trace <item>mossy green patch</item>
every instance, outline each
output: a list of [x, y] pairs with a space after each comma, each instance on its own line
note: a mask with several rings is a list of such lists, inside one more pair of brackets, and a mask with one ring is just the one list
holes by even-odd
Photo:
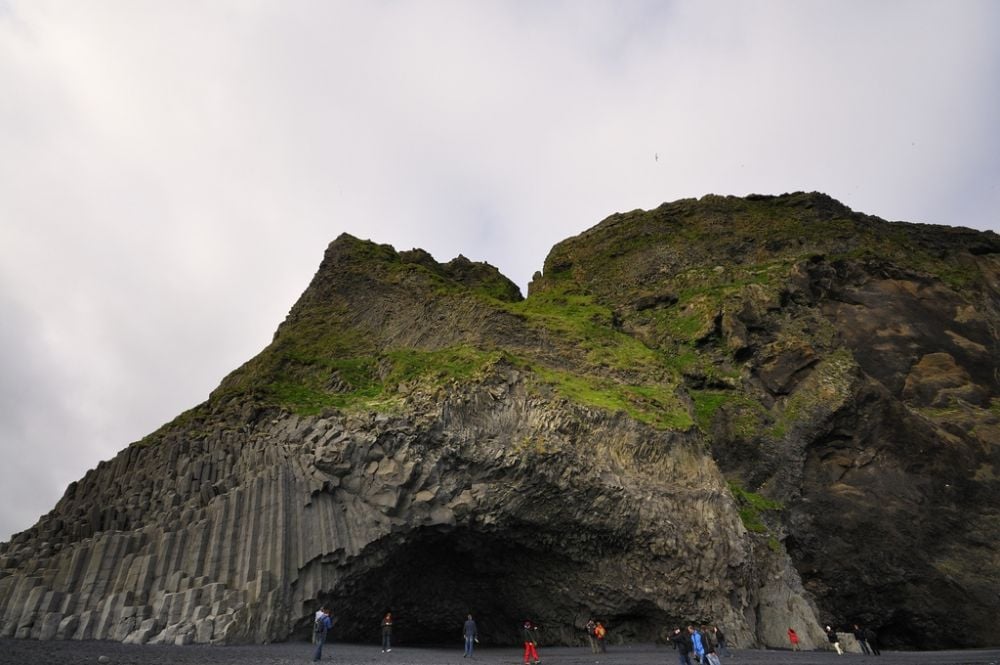
[[695, 407], [695, 420], [704, 433], [710, 433], [711, 425], [719, 411], [725, 409], [726, 421], [732, 434], [748, 440], [759, 432], [767, 417], [767, 409], [743, 392], [735, 390], [688, 390]]
[[621, 411], [640, 421], [662, 430], [687, 430], [694, 424], [689, 411], [672, 387], [652, 384], [642, 385], [624, 384], [610, 378], [576, 373], [535, 365], [533, 370], [541, 379], [570, 401], [614, 412]]
[[720, 407], [728, 401], [732, 399], [732, 394], [727, 392], [696, 390], [691, 390], [690, 394], [694, 402], [695, 408], [695, 420], [698, 425], [704, 432], [708, 432], [713, 418]]
[[663, 353], [664, 363], [678, 374], [682, 374], [696, 368], [702, 369], [706, 363], [706, 359], [690, 345], [678, 345]]
[[[684, 430], [693, 424], [689, 409], [678, 396], [679, 374], [670, 364], [662, 352], [649, 347], [634, 337], [616, 329], [615, 316], [611, 309], [598, 303], [592, 295], [574, 290], [571, 280], [553, 280], [546, 289], [522, 302], [505, 306], [508, 310], [519, 315], [547, 343], [584, 352], [585, 361], [594, 371], [574, 371], [550, 366], [544, 359], [527, 351], [525, 361], [539, 377], [567, 399], [582, 404], [611, 411], [622, 411], [637, 419], [659, 429]], [[627, 377], [643, 377], [638, 381], [631, 381]]]
[[592, 295], [573, 291], [571, 282], [563, 281], [557, 286], [533, 295], [525, 301], [507, 306], [508, 310], [521, 316], [530, 327], [545, 339], [585, 351], [588, 362], [592, 365], [627, 373], [650, 373], [654, 376], [661, 374], [667, 366], [661, 353], [649, 347], [634, 337], [616, 329], [615, 316], [611, 309], [598, 303]]
[[[225, 388], [230, 391], [248, 390], [262, 405], [283, 407], [303, 415], [313, 415], [329, 408], [352, 410], [388, 407], [403, 400], [403, 388], [419, 386], [431, 390], [452, 381], [467, 379], [499, 358], [500, 351], [486, 351], [463, 345], [437, 350], [396, 349], [368, 355], [331, 356], [322, 345], [305, 347], [280, 344], [258, 357], [257, 362], [267, 368], [252, 367]], [[339, 345], [333, 344], [328, 348], [335, 349]]]
[[734, 480], [727, 483], [730, 491], [737, 503], [740, 517], [746, 529], [755, 533], [767, 533], [767, 528], [762, 519], [762, 513], [766, 511], [779, 511], [784, 509], [784, 505], [780, 502], [768, 499], [759, 494], [747, 490]]

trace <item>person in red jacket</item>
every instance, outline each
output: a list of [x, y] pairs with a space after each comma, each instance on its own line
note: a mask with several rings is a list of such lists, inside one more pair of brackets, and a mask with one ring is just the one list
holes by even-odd
[[788, 630], [788, 636], [791, 646], [792, 650], [796, 651], [800, 651], [799, 644], [799, 638], [796, 632], [793, 628], [789, 627]]

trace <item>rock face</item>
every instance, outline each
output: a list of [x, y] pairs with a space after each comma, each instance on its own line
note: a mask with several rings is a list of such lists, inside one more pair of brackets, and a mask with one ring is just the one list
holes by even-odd
[[319, 603], [333, 605], [338, 640], [376, 640], [383, 612], [394, 611], [396, 638], [409, 643], [453, 640], [466, 613], [475, 613], [484, 641], [514, 642], [519, 621], [529, 616], [543, 626], [546, 642], [577, 643], [590, 616], [605, 618], [614, 640], [660, 640], [673, 626], [695, 621], [722, 625], [733, 644], [783, 646], [790, 625], [808, 646], [825, 644], [819, 623], [871, 625], [888, 644], [922, 647], [994, 645], [1000, 638], [994, 618], [1000, 605], [998, 538], [1000, 239], [992, 233], [886, 222], [854, 213], [822, 194], [741, 198], [707, 197], [616, 216], [554, 247], [525, 299], [495, 268], [460, 257], [442, 265], [421, 250], [403, 252], [343, 235], [331, 244], [317, 274], [265, 351], [228, 376], [207, 401], [73, 482], [52, 512], [0, 548], [0, 635], [40, 639], [111, 639], [137, 643], [250, 642], [305, 636]]

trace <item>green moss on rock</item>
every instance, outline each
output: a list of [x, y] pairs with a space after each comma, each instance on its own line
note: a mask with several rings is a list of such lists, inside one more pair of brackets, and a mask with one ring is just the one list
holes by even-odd
[[728, 486], [730, 491], [737, 503], [740, 517], [746, 530], [756, 533], [764, 533], [768, 531], [763, 519], [763, 513], [784, 510], [784, 505], [780, 502], [771, 500], [759, 494], [747, 490], [735, 481], [729, 481]]

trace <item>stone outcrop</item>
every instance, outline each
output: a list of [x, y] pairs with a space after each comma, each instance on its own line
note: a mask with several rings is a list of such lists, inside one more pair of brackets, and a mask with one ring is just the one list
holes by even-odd
[[493, 267], [460, 257], [442, 265], [420, 249], [404, 252], [343, 236], [332, 243], [316, 276], [263, 352], [225, 378], [207, 401], [89, 472], [36, 525], [0, 546], [0, 636], [182, 644], [274, 641], [304, 635], [320, 602], [334, 606], [339, 640], [375, 640], [383, 611], [394, 611], [398, 639], [408, 642], [451, 640], [469, 610], [476, 614], [484, 641], [513, 642], [519, 621], [529, 616], [543, 626], [546, 642], [577, 643], [589, 616], [605, 618], [615, 640], [661, 640], [674, 625], [695, 621], [722, 625], [733, 644], [783, 646], [793, 625], [806, 645], [825, 646], [821, 623], [873, 625], [886, 643], [914, 646], [974, 646], [997, 642], [997, 492], [1000, 241], [994, 234], [887, 222], [852, 212], [822, 194], [704, 199], [614, 216], [553, 248], [527, 299]]
[[[717, 470], [691, 437], [664, 434], [655, 437], [614, 415], [564, 405], [557, 407], [529, 394], [518, 370], [498, 364], [479, 386], [441, 400], [426, 397], [420, 416], [272, 417], [243, 432], [210, 431], [197, 440], [168, 438], [155, 446], [130, 448], [113, 473], [94, 472], [70, 490], [59, 507], [70, 513], [100, 495], [110, 507], [94, 518], [95, 532], [69, 545], [44, 547], [44, 556], [16, 563], [20, 572], [0, 580], [4, 596], [3, 635], [36, 638], [96, 638], [155, 643], [277, 640], [297, 630], [320, 600], [333, 603], [345, 638], [373, 636], [381, 607], [390, 605], [413, 624], [397, 626], [401, 639], [446, 634], [469, 607], [479, 611], [483, 631], [495, 639], [512, 638], [520, 615], [529, 612], [549, 630], [548, 638], [569, 641], [591, 607], [613, 616], [641, 618], [641, 622], [617, 621], [621, 637], [649, 638], [679, 617], [716, 616], [745, 644], [755, 638], [742, 613], [754, 611], [752, 556], [732, 500]], [[132, 510], [152, 512], [154, 524], [130, 528], [127, 504], [115, 507], [116, 497], [140, 498], [151, 497]], [[114, 481], [107, 487], [92, 486], [102, 475]], [[30, 551], [23, 546], [7, 556], [21, 557]], [[575, 443], [583, 436], [591, 442], [583, 451]], [[692, 533], [712, 538], [710, 547]]]

